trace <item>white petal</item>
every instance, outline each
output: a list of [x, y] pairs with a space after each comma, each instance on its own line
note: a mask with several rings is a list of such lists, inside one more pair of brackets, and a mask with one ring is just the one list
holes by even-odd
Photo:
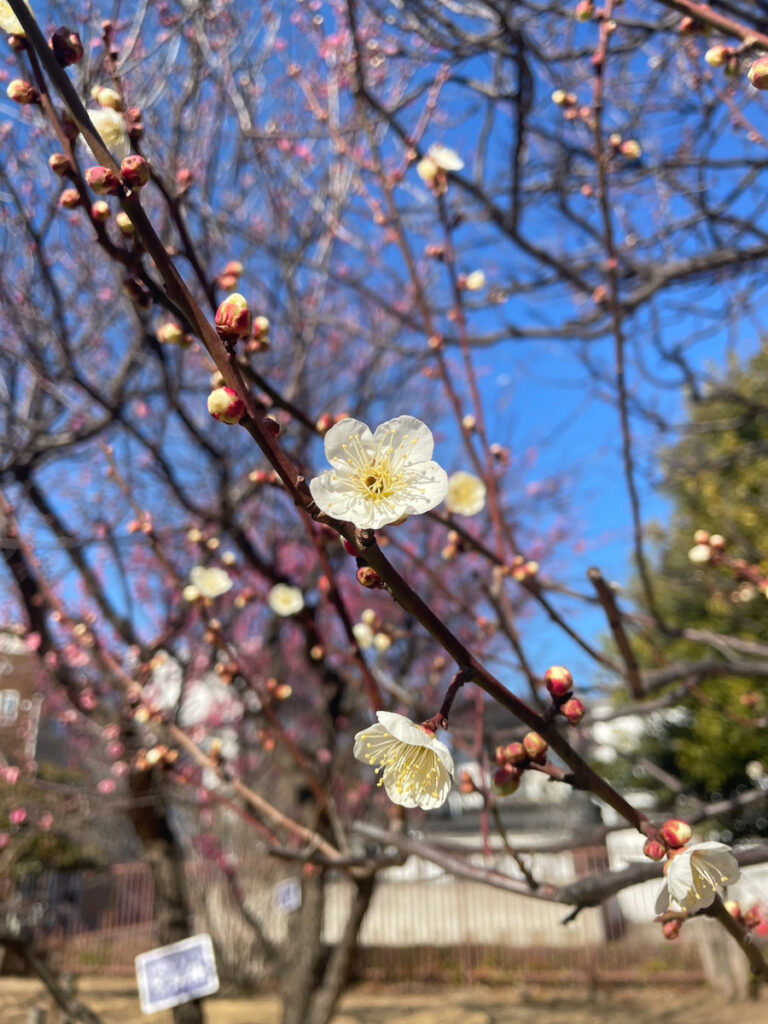
[[425, 462], [414, 468], [409, 475], [409, 486], [407, 494], [403, 499], [403, 514], [421, 514], [434, 508], [444, 500], [448, 489], [448, 479], [446, 471], [435, 462]]
[[343, 519], [347, 518], [351, 506], [357, 499], [356, 493], [349, 488], [349, 484], [337, 471], [332, 469], [309, 481], [309, 488], [314, 501], [322, 511], [337, 518]]
[[372, 437], [376, 445], [383, 443], [392, 447], [396, 452], [394, 458], [400, 459], [407, 464], [430, 461], [434, 450], [434, 439], [431, 431], [426, 424], [414, 417], [407, 415], [402, 415], [380, 425]]
[[394, 712], [384, 711], [377, 711], [377, 720], [387, 731], [391, 735], [401, 742], [416, 746], [428, 746], [427, 732], [419, 727], [407, 717]]
[[347, 456], [344, 448], [353, 438], [357, 438], [366, 446], [373, 441], [373, 436], [367, 425], [360, 421], [351, 418], [347, 418], [338, 422], [325, 434], [324, 445], [326, 457], [331, 464], [336, 460], [346, 460]]
[[368, 762], [368, 753], [365, 746], [370, 742], [383, 739], [389, 735], [385, 727], [379, 724], [373, 724], [361, 730], [355, 735], [354, 742], [353, 754], [356, 759]]
[[667, 885], [665, 884], [659, 893], [655, 905], [655, 913], [659, 915], [665, 912], [670, 907], [670, 894]]

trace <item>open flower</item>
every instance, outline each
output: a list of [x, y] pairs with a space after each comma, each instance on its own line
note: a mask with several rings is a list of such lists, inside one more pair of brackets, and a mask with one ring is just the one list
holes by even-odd
[[277, 583], [271, 589], [268, 595], [267, 602], [271, 610], [276, 614], [283, 617], [288, 617], [296, 614], [304, 608], [304, 600], [302, 592], [298, 587], [283, 583]]
[[449, 512], [465, 516], [470, 516], [479, 513], [485, 507], [486, 493], [486, 486], [480, 478], [464, 471], [459, 471], [452, 474], [448, 479], [448, 489], [446, 499], [446, 506]]
[[659, 894], [655, 908], [656, 914], [661, 914], [673, 904], [685, 911], [692, 913], [710, 906], [721, 888], [738, 881], [740, 872], [738, 863], [729, 846], [718, 842], [705, 842], [688, 846], [672, 857], [667, 866], [665, 886]]
[[191, 584], [202, 597], [213, 599], [226, 593], [233, 587], [233, 582], [230, 576], [224, 569], [213, 567], [196, 566], [191, 570], [190, 575]]
[[434, 447], [433, 435], [424, 423], [413, 417], [404, 415], [381, 424], [373, 434], [365, 423], [350, 418], [340, 421], [327, 432], [324, 439], [326, 457], [333, 468], [312, 479], [309, 486], [313, 498], [321, 510], [335, 517], [348, 520], [361, 529], [377, 529], [412, 514], [423, 514], [438, 505], [446, 495], [448, 483], [445, 471], [431, 459]]
[[[89, 109], [87, 112], [94, 126], [112, 155], [120, 162], [130, 154], [130, 142], [123, 115], [110, 107], [101, 107], [97, 109]], [[90, 147], [86, 146], [90, 153]]]
[[450, 790], [454, 769], [452, 757], [447, 747], [429, 730], [412, 722], [407, 718], [394, 712], [378, 711], [378, 723], [365, 728], [355, 736], [354, 757], [373, 766], [381, 775], [379, 785], [383, 785], [389, 797], [394, 803], [406, 807], [436, 808], [444, 803]]

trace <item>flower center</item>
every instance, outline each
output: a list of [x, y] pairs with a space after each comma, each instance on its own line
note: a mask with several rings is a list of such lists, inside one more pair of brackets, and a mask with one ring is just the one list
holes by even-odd
[[382, 475], [370, 473], [365, 480], [365, 487], [374, 495], [379, 495], [383, 492], [385, 485]]

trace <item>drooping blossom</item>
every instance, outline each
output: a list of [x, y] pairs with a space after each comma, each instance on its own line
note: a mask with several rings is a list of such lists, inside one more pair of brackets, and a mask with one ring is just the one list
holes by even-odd
[[412, 722], [407, 718], [394, 712], [378, 711], [378, 722], [362, 730], [355, 736], [354, 755], [358, 760], [371, 765], [381, 774], [379, 785], [383, 785], [391, 801], [401, 806], [431, 809], [441, 806], [448, 796], [454, 771], [453, 759], [447, 747], [429, 730]]
[[480, 478], [470, 473], [463, 471], [457, 471], [448, 478], [448, 487], [446, 499], [446, 507], [449, 512], [465, 516], [477, 515], [484, 508], [486, 499], [486, 486]]
[[333, 468], [312, 479], [309, 486], [313, 498], [321, 510], [335, 517], [348, 520], [361, 529], [377, 529], [409, 515], [425, 513], [441, 502], [446, 494], [448, 484], [446, 472], [431, 459], [435, 441], [427, 425], [412, 416], [403, 415], [381, 424], [373, 434], [365, 423], [350, 418], [340, 421], [327, 432], [324, 439], [326, 457]]
[[655, 908], [656, 914], [661, 914], [671, 906], [692, 913], [710, 906], [718, 893], [728, 885], [737, 882], [740, 874], [739, 865], [729, 846], [718, 842], [704, 842], [686, 847], [672, 857], [667, 866], [665, 884], [657, 899]]
[[267, 600], [270, 609], [277, 615], [287, 617], [297, 614], [304, 608], [305, 603], [301, 589], [295, 586], [283, 583], [277, 583], [271, 588]]

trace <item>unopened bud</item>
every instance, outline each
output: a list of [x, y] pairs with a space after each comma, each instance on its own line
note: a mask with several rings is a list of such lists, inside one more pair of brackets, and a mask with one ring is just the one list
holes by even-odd
[[663, 824], [659, 830], [659, 836], [669, 849], [677, 849], [681, 848], [691, 839], [692, 833], [691, 827], [687, 822], [677, 819], [669, 819]]
[[320, 416], [316, 422], [316, 427], [319, 433], [323, 436], [334, 425], [335, 421], [334, 417], [329, 413], [325, 413]]
[[728, 61], [732, 52], [730, 48], [722, 45], [718, 45], [710, 48], [706, 51], [704, 58], [706, 63], [713, 68], [723, 67]]
[[215, 316], [215, 323], [217, 331], [222, 340], [232, 341], [250, 335], [252, 326], [252, 316], [245, 297], [238, 293], [231, 293], [220, 305]]
[[52, 35], [49, 41], [50, 47], [59, 63], [64, 68], [81, 62], [84, 55], [84, 49], [79, 34], [65, 27], [59, 27]]
[[265, 315], [257, 315], [253, 321], [253, 331], [254, 337], [263, 340], [264, 336], [268, 334], [270, 327], [270, 321]]
[[753, 87], [759, 90], [764, 90], [768, 89], [768, 57], [761, 57], [754, 61], [748, 72], [748, 78]]
[[687, 556], [690, 561], [695, 564], [707, 564], [711, 559], [711, 550], [708, 543], [700, 543], [695, 545], [688, 551]]
[[572, 697], [561, 706], [559, 710], [562, 715], [566, 718], [570, 725], [575, 726], [579, 724], [584, 717], [586, 711], [586, 707], [580, 699]]
[[91, 207], [91, 215], [94, 220], [102, 223], [107, 221], [112, 213], [108, 203], [103, 200], [96, 200]]
[[180, 345], [184, 344], [186, 337], [185, 333], [179, 325], [172, 321], [167, 321], [158, 328], [156, 336], [162, 344]]
[[533, 760], [542, 763], [546, 760], [546, 753], [548, 749], [548, 742], [536, 732], [529, 732], [524, 737], [522, 743], [526, 753]]
[[230, 261], [226, 266], [224, 272], [226, 274], [240, 277], [244, 272], [244, 265], [239, 261]]
[[595, 15], [595, 9], [591, 0], [580, 0], [574, 10], [574, 16], [576, 21], [583, 22], [587, 22], [592, 20]]
[[674, 919], [664, 922], [662, 927], [662, 931], [665, 939], [672, 941], [678, 938], [681, 928], [683, 922], [679, 919]]
[[362, 566], [357, 571], [356, 576], [358, 583], [369, 589], [381, 589], [384, 585], [382, 580], [378, 573], [373, 568], [366, 566]]
[[476, 791], [477, 788], [471, 775], [468, 771], [463, 771], [460, 776], [459, 789], [462, 794], [470, 794]]
[[212, 391], [209, 395], [207, 402], [207, 407], [211, 416], [215, 419], [228, 424], [235, 424], [239, 422], [245, 413], [245, 404], [236, 391], [226, 385]]
[[637, 140], [631, 139], [621, 143], [620, 148], [621, 155], [627, 159], [632, 161], [639, 160], [642, 154], [641, 146]]
[[747, 930], [751, 930], [759, 926], [763, 920], [763, 916], [759, 906], [755, 905], [743, 915], [742, 920], [744, 926]]
[[73, 209], [81, 205], [81, 196], [77, 189], [71, 188], [63, 191], [59, 198], [59, 205], [67, 209]]
[[119, 229], [124, 236], [129, 237], [135, 233], [135, 227], [128, 214], [122, 211], [119, 211], [116, 217], [116, 223]]
[[116, 194], [120, 187], [120, 181], [116, 174], [109, 168], [101, 166], [88, 168], [85, 172], [85, 177], [88, 184], [97, 195]]
[[564, 698], [573, 688], [573, 678], [571, 672], [564, 666], [555, 665], [549, 668], [545, 674], [545, 682], [548, 692], [555, 698]]
[[428, 156], [418, 162], [416, 166], [416, 172], [425, 184], [429, 185], [433, 184], [439, 173], [440, 169], [436, 163]]
[[149, 165], [145, 159], [139, 155], [130, 155], [123, 160], [121, 164], [121, 174], [126, 185], [133, 189], [139, 189], [148, 183], [150, 176], [150, 170]]
[[466, 275], [466, 276], [463, 280], [463, 286], [466, 291], [478, 291], [484, 289], [486, 282], [486, 274], [481, 270], [475, 270]]
[[721, 534], [712, 534], [709, 539], [709, 545], [712, 550], [717, 551], [723, 551], [726, 547], [726, 540]]
[[493, 782], [494, 786], [500, 795], [509, 795], [515, 792], [519, 788], [521, 775], [520, 770], [512, 765], [506, 764], [497, 769], [494, 773], [493, 778]]
[[702, 529], [697, 529], [694, 534], [693, 537], [695, 544], [708, 544], [711, 536], [709, 531]]
[[63, 176], [67, 174], [70, 169], [70, 164], [68, 158], [62, 153], [53, 153], [48, 160], [48, 165], [52, 172], [59, 176]]
[[645, 856], [654, 861], [662, 861], [666, 856], [667, 852], [666, 848], [663, 844], [656, 840], [648, 838], [645, 842], [643, 849]]
[[20, 79], [14, 79], [8, 85], [6, 91], [8, 98], [21, 105], [29, 105], [39, 103], [39, 94], [36, 88], [30, 83]]

